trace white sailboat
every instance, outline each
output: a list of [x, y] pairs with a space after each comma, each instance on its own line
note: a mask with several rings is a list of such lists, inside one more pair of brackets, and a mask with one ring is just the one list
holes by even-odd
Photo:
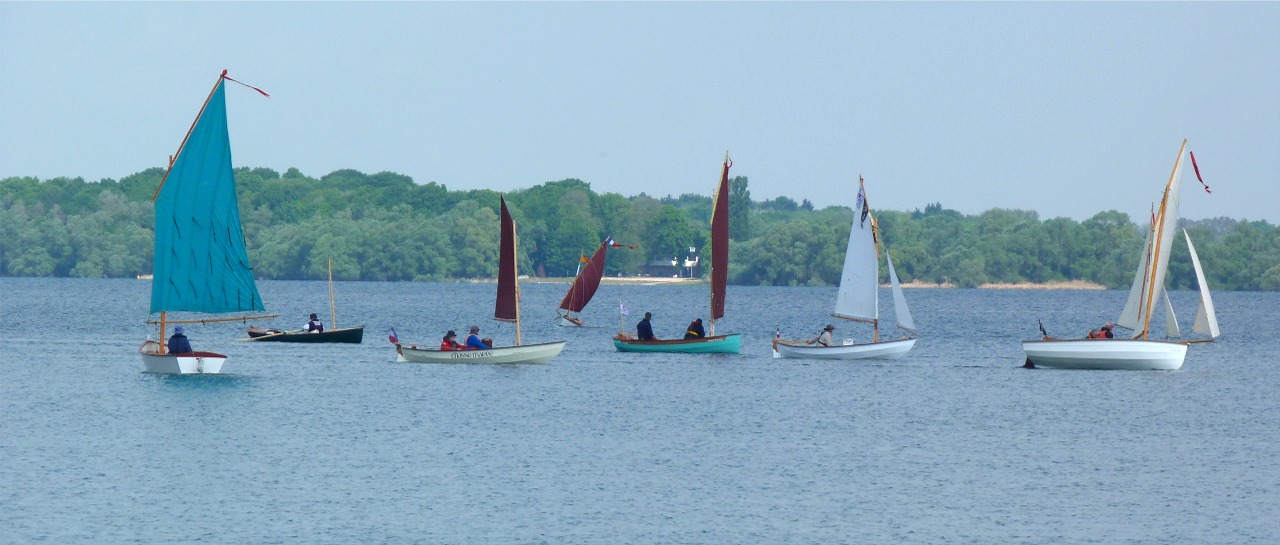
[[147, 322], [159, 325], [159, 340], [147, 340], [138, 348], [146, 372], [165, 374], [219, 374], [228, 356], [214, 352], [200, 351], [171, 353], [165, 339], [167, 324], [202, 323], [275, 317], [275, 315], [222, 318], [170, 319], [167, 313], [177, 311], [217, 314], [265, 310], [248, 259], [240, 221], [227, 127], [224, 81], [230, 79], [224, 70], [174, 156], [153, 198], [155, 209], [155, 247], [150, 312], [159, 314], [159, 320]]
[[1115, 324], [1135, 332], [1130, 339], [1058, 339], [1047, 336], [1037, 340], [1026, 340], [1022, 342], [1028, 364], [1038, 367], [1077, 369], [1154, 370], [1176, 370], [1182, 367], [1189, 344], [1211, 341], [1220, 334], [1208, 287], [1197, 255], [1188, 233], [1183, 232], [1197, 277], [1200, 294], [1200, 302], [1193, 331], [1211, 337], [1203, 340], [1161, 340], [1152, 338], [1151, 316], [1157, 299], [1163, 298], [1166, 310], [1165, 337], [1169, 339], [1180, 335], [1173, 310], [1163, 287], [1179, 217], [1180, 194], [1185, 156], [1190, 154], [1184, 139], [1158, 209], [1153, 218], [1127, 301]]
[[917, 332], [891, 259], [886, 249], [884, 253], [891, 283], [897, 326], [909, 334], [902, 338], [884, 341], [880, 340], [879, 299], [879, 226], [871, 213], [866, 197], [864, 181], [860, 175], [858, 194], [844, 263], [844, 267], [833, 316], [851, 321], [872, 323], [873, 329], [872, 342], [859, 343], [849, 340], [827, 346], [809, 344], [805, 341], [776, 339], [774, 343], [774, 357], [790, 358], [852, 360], [857, 359], [897, 359], [902, 357], [915, 345]]

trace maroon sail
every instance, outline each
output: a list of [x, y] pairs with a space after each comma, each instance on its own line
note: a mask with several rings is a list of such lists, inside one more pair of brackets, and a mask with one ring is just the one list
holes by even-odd
[[725, 291], [727, 282], [729, 235], [729, 201], [728, 174], [731, 163], [726, 154], [722, 175], [714, 200], [713, 206], [711, 228], [711, 320], [713, 321], [724, 316]]
[[498, 320], [515, 322], [518, 317], [518, 289], [517, 282], [515, 225], [507, 209], [504, 198], [500, 196], [501, 214], [501, 235], [497, 292], [494, 317]]
[[581, 312], [591, 299], [597, 290], [602, 278], [606, 257], [607, 243], [602, 243], [590, 259], [585, 261], [579, 274], [566, 294], [559, 306], [560, 309], [573, 312]]

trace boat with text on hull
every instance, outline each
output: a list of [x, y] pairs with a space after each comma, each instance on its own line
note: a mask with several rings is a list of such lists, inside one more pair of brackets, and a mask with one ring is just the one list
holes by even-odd
[[1042, 339], [1024, 340], [1022, 344], [1026, 358], [1026, 367], [1105, 370], [1179, 370], [1183, 364], [1189, 344], [1213, 341], [1219, 334], [1216, 316], [1204, 273], [1188, 232], [1183, 233], [1199, 287], [1200, 299], [1193, 332], [1209, 335], [1209, 339], [1189, 340], [1166, 340], [1152, 339], [1152, 315], [1158, 308], [1155, 301], [1163, 300], [1165, 337], [1172, 338], [1181, 336], [1177, 321], [1165, 287], [1165, 277], [1179, 218], [1184, 155], [1189, 157], [1198, 180], [1204, 184], [1193, 154], [1188, 149], [1184, 138], [1158, 208], [1154, 211], [1143, 249], [1126, 304], [1115, 324], [1135, 332], [1130, 339], [1062, 339], [1050, 337], [1041, 325]]
[[515, 323], [515, 346], [495, 347], [473, 350], [447, 350], [419, 348], [415, 345], [405, 346], [393, 335], [390, 340], [396, 346], [397, 361], [420, 363], [483, 363], [506, 364], [537, 364], [546, 363], [561, 353], [565, 345], [564, 341], [524, 345], [521, 338], [520, 315], [520, 293], [518, 279], [517, 253], [518, 246], [516, 225], [507, 208], [504, 197], [500, 194], [500, 228], [499, 269], [494, 314], [495, 320]]

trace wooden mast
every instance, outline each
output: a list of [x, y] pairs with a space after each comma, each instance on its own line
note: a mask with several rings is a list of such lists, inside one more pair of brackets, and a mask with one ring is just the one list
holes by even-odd
[[[866, 207], [868, 219], [871, 225], [873, 242], [873, 258], [876, 265], [875, 279], [873, 283], [877, 302], [875, 307], [876, 311], [875, 316], [871, 321], [873, 328], [873, 343], [879, 343], [879, 323], [878, 316], [879, 312], [878, 299], [879, 269], [879, 238], [878, 225], [872, 213], [871, 215], [869, 204], [869, 199], [865, 191], [865, 185], [863, 176], [859, 173], [859, 185], [864, 197], [864, 207]], [[854, 210], [855, 215], [862, 211]]]
[[[1172, 183], [1178, 173], [1187, 141], [1184, 137], [1175, 164], [1165, 188], [1161, 203], [1158, 220], [1159, 228], [1156, 232], [1152, 242], [1152, 256], [1151, 263], [1158, 263], [1160, 254], [1160, 242], [1163, 235], [1163, 230], [1166, 219], [1167, 203]], [[1145, 303], [1145, 316], [1142, 337], [1145, 341], [1148, 337], [1151, 314], [1153, 304], [1155, 277], [1159, 267], [1151, 267], [1147, 290], [1147, 299]]]
[[517, 227], [516, 222], [512, 218], [512, 234], [513, 250], [512, 263], [515, 291], [515, 313], [516, 335], [516, 346], [522, 346], [521, 334], [520, 313], [520, 293], [518, 269], [518, 244]]
[[332, 271], [332, 260], [330, 256], [328, 259], [329, 285], [329, 289], [331, 312], [331, 317], [330, 330], [336, 330], [338, 327], [336, 323], [336, 312], [335, 308], [333, 284]]

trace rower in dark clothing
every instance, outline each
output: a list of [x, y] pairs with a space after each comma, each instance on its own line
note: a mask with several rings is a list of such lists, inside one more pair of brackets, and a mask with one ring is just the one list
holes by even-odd
[[702, 319], [698, 318], [689, 325], [683, 339], [696, 339], [705, 338], [706, 334], [702, 324]]
[[646, 312], [643, 319], [637, 324], [637, 338], [642, 341], [654, 340], [658, 340], [654, 334], [650, 320], [652, 316], [651, 312]]

